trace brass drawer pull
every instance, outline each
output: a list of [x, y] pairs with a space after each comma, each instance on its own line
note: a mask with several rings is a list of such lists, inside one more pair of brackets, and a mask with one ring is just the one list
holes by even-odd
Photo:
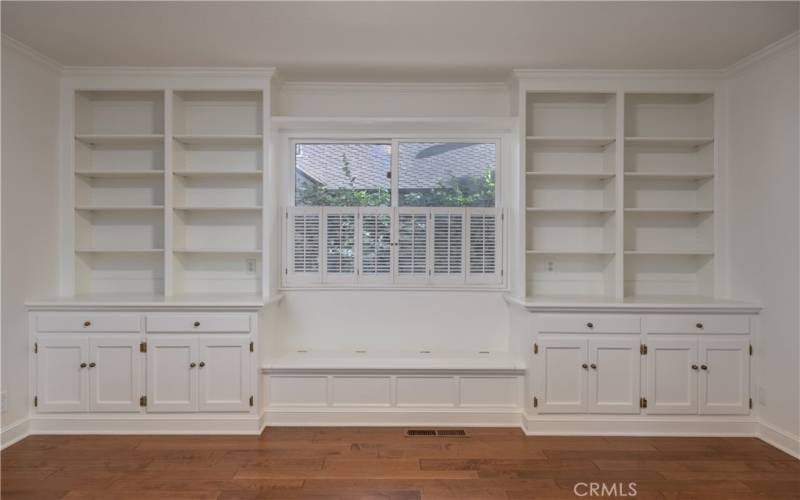
[[87, 328], [91, 326], [91, 321], [88, 321], [88, 320], [83, 323], [83, 326]]
[[691, 367], [692, 370], [698, 370], [698, 365], [694, 364], [692, 364]]
[[698, 329], [703, 329], [704, 327], [703, 323], [699, 322], [695, 324]]
[[88, 365], [84, 362], [80, 363], [80, 368], [86, 368], [87, 366]]
[[703, 370], [707, 370], [708, 368], [708, 366], [704, 364], [699, 367]]
[[96, 363], [94, 362], [90, 362], [88, 366], [90, 367], [88, 368], [92, 368], [96, 367]]
[[199, 321], [195, 321], [193, 324], [194, 327], [198, 327], [200, 326], [200, 322]]
[[597, 369], [597, 365], [594, 363], [593, 362], [590, 366], [591, 368], [595, 370]]
[[194, 368], [196, 367], [196, 363], [195, 362], [191, 362], [189, 366], [191, 367], [189, 368]]
[[205, 362], [202, 361], [199, 363], [199, 367], [202, 368], [205, 366]]
[[588, 365], [585, 363], [584, 363], [581, 365], [583, 369], [588, 369]]
[[592, 322], [589, 322], [585, 325], [589, 328], [593, 328], [594, 326]]

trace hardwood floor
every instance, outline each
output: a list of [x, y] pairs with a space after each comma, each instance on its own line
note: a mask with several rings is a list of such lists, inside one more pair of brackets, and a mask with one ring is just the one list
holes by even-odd
[[579, 493], [588, 493], [589, 483], [604, 483], [618, 493], [628, 493], [628, 483], [635, 482], [636, 498], [763, 499], [800, 498], [800, 461], [754, 438], [526, 437], [517, 429], [471, 428], [469, 438], [405, 437], [401, 428], [269, 428], [259, 437], [229, 436], [32, 436], [2, 452], [2, 499], [226, 499], [393, 499], [500, 499], [577, 498], [572, 490], [579, 482]]

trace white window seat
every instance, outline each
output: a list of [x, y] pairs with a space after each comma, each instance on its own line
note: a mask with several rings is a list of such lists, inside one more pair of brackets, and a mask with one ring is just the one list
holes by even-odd
[[505, 351], [467, 351], [447, 350], [437, 351], [387, 350], [343, 351], [309, 350], [292, 352], [269, 358], [262, 366], [262, 372], [269, 373], [350, 372], [354, 371], [387, 372], [424, 372], [433, 371], [469, 373], [515, 375], [525, 374], [525, 366], [522, 358]]

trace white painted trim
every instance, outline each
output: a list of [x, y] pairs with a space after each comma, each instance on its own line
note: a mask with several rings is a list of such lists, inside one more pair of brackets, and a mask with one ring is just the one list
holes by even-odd
[[260, 431], [259, 419], [256, 415], [232, 416], [221, 414], [195, 415], [188, 419], [186, 415], [165, 415], [143, 414], [134, 416], [75, 414], [64, 414], [60, 415], [35, 415], [30, 420], [30, 435], [43, 434], [171, 434], [198, 435], [206, 434], [225, 435], [257, 435]]
[[758, 427], [756, 436], [763, 441], [779, 449], [796, 458], [800, 459], [800, 436], [789, 433], [763, 421], [763, 419], [758, 422]]
[[220, 78], [240, 78], [257, 77], [270, 79], [275, 72], [275, 68], [271, 67], [250, 68], [244, 67], [139, 67], [114, 66], [65, 66], [62, 71], [64, 76], [69, 77], [139, 77], [162, 78], [205, 78], [209, 77]]
[[4, 427], [0, 431], [0, 449], [4, 449], [22, 440], [30, 434], [30, 419], [26, 417]]
[[764, 59], [765, 59], [782, 50], [800, 42], [800, 31], [796, 31], [791, 34], [743, 58], [724, 69], [723, 72], [725, 78], [731, 78], [746, 68]]
[[507, 92], [509, 88], [508, 82], [411, 82], [407, 83], [393, 82], [368, 82], [286, 81], [280, 83], [279, 91], [285, 91], [298, 94], [327, 92], [334, 93], [345, 91], [354, 92], [373, 92], [390, 91], [398, 93], [419, 92], [444, 92], [449, 93], [463, 91], [482, 93]]
[[758, 421], [751, 417], [702, 417], [694, 416], [682, 418], [678, 416], [664, 417], [640, 415], [630, 417], [593, 415], [589, 416], [539, 416], [526, 414], [522, 418], [522, 428], [526, 435], [613, 436], [692, 436], [702, 437], [725, 436], [756, 436]]
[[722, 78], [725, 70], [715, 69], [633, 70], [624, 70], [602, 69], [592, 70], [570, 69], [513, 69], [512, 73], [515, 78], [522, 80], [530, 79], [553, 78], [576, 79], [611, 79], [615, 80], [636, 79], [671, 80], [713, 80]]
[[23, 54], [37, 62], [53, 72], [60, 73], [63, 71], [63, 67], [60, 63], [25, 44], [5, 34], [2, 34], [2, 45], [13, 49], [22, 54]]
[[762, 308], [759, 304], [746, 302], [737, 302], [715, 301], [692, 303], [660, 303], [655, 301], [651, 303], [641, 302], [627, 302], [623, 299], [616, 301], [583, 302], [566, 300], [549, 302], [532, 299], [523, 299], [505, 294], [504, 298], [508, 304], [520, 307], [534, 313], [629, 313], [644, 314], [648, 313], [703, 314], [758, 314]]
[[515, 409], [507, 411], [465, 410], [426, 410], [410, 411], [406, 409], [388, 409], [360, 408], [356, 410], [350, 409], [323, 408], [305, 409], [294, 408], [290, 409], [269, 408], [262, 413], [262, 425], [267, 426], [358, 426], [379, 427], [383, 426], [402, 427], [415, 425], [436, 426], [503, 427], [521, 427], [521, 413]]

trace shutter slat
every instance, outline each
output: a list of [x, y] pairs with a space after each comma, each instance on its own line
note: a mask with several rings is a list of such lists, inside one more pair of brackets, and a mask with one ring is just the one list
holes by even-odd
[[356, 259], [356, 221], [357, 215], [354, 209], [327, 208], [324, 213], [325, 227], [325, 262], [324, 267], [325, 275], [324, 282], [351, 282], [355, 281]]
[[495, 284], [501, 282], [499, 257], [500, 239], [500, 212], [496, 209], [468, 209], [468, 251], [469, 255], [468, 262], [468, 283]]
[[382, 283], [390, 283], [392, 276], [392, 254], [391, 250], [392, 220], [391, 209], [362, 209], [360, 217], [360, 234], [361, 244], [360, 279], [365, 282]]
[[443, 284], [464, 284], [464, 264], [465, 260], [464, 251], [464, 209], [432, 209], [432, 235], [433, 257], [432, 282]]
[[289, 221], [287, 239], [290, 243], [287, 258], [287, 282], [293, 284], [305, 284], [321, 282], [321, 268], [320, 264], [321, 252], [321, 213], [320, 209], [297, 208], [289, 210], [288, 217]]

